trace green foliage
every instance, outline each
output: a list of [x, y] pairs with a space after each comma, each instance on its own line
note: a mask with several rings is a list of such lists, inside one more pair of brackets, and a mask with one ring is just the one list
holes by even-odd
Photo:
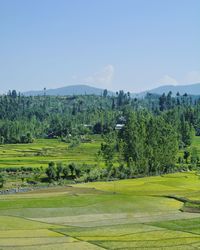
[[176, 162], [176, 157], [178, 149], [178, 138], [177, 133], [174, 129], [171, 124], [167, 123], [162, 116], [154, 116], [146, 114], [143, 112], [130, 112], [127, 117], [127, 122], [125, 126], [123, 131], [119, 134], [122, 141], [122, 151], [124, 156], [124, 160], [129, 168], [130, 176], [132, 176], [137, 173], [146, 175], [147, 174], [156, 174], [165, 173], [172, 170], [170, 168], [174, 166]]
[[34, 141], [32, 136], [31, 133], [27, 133], [26, 135], [22, 135], [20, 139], [20, 142], [23, 143], [32, 143]]
[[61, 162], [59, 162], [58, 164], [57, 162], [56, 171], [57, 179], [59, 180], [61, 177], [62, 172], [63, 174], [63, 166]]
[[50, 183], [51, 182], [53, 181], [56, 180], [57, 174], [55, 164], [54, 162], [50, 162], [48, 168], [46, 169], [46, 173], [48, 177]]
[[67, 96], [63, 97], [45, 96], [26, 97], [19, 94], [14, 90], [5, 95], [0, 96], [0, 143], [27, 143], [32, 142], [33, 138], [69, 138], [69, 134], [75, 136], [90, 133], [104, 134], [115, 128], [115, 126], [123, 112], [128, 108], [135, 111], [147, 110], [154, 115], [162, 114], [170, 117], [172, 113], [174, 118], [170, 122], [179, 129], [180, 139], [186, 146], [190, 145], [194, 127], [195, 133], [199, 135], [200, 119], [200, 114], [199, 110], [200, 102], [198, 98], [187, 95], [182, 96], [178, 95], [174, 97], [170, 91], [167, 95], [158, 96], [160, 95], [147, 94], [144, 99], [131, 98], [130, 93], [125, 93], [122, 89], [114, 96], [110, 97], [105, 89], [102, 96], [87, 95], [83, 96]]
[[74, 148], [78, 146], [81, 142], [79, 137], [77, 136], [73, 136], [75, 137], [70, 138], [70, 143], [69, 147]]
[[106, 165], [108, 168], [112, 168], [113, 164], [114, 155], [115, 151], [115, 137], [114, 133], [111, 133], [104, 136], [104, 141], [101, 145], [101, 152]]
[[187, 122], [183, 121], [181, 125], [181, 129], [180, 132], [181, 130], [182, 141], [186, 147], [191, 145], [192, 141], [193, 133], [193, 131], [190, 126], [189, 122]]
[[186, 163], [188, 163], [188, 159], [190, 155], [190, 153], [187, 149], [186, 151], [185, 149], [183, 157], [185, 159]]
[[[194, 152], [186, 159], [183, 152], [177, 156], [178, 149], [187, 151], [191, 145], [194, 133], [199, 134], [200, 120], [200, 102], [198, 98], [179, 94], [175, 96], [170, 92], [161, 96], [148, 93], [143, 99], [131, 98], [130, 94], [121, 90], [114, 96], [110, 97], [105, 89], [102, 96], [87, 95], [79, 96], [46, 96], [28, 97], [22, 96], [15, 91], [11, 91], [6, 95], [0, 96], [0, 143], [2, 147], [2, 157], [0, 161], [1, 166], [19, 167], [24, 166], [46, 166], [51, 161], [67, 163], [75, 162], [66, 167], [61, 165], [49, 166], [46, 173], [50, 182], [65, 179], [79, 180], [84, 176], [85, 180], [101, 179], [130, 178], [140, 176], [161, 174], [184, 169], [194, 169], [199, 167], [198, 155]], [[57, 139], [60, 143], [59, 149], [53, 146], [35, 149], [34, 138], [40, 138]], [[17, 146], [9, 160], [5, 157], [8, 152], [6, 148], [9, 143], [15, 143]], [[17, 147], [19, 143], [27, 144], [32, 143], [32, 147], [25, 152]], [[98, 134], [103, 136], [104, 143], [94, 145], [92, 137], [98, 137]], [[100, 146], [101, 159], [94, 160]], [[91, 165], [90, 170], [80, 167], [84, 163]], [[179, 157], [185, 158], [186, 164]], [[103, 170], [99, 170], [103, 166], [107, 167]], [[14, 157], [20, 152], [19, 158]], [[40, 178], [39, 172], [36, 179]]]
[[69, 166], [65, 166], [63, 169], [63, 174], [65, 179], [67, 179], [69, 175], [70, 171]]
[[6, 181], [6, 179], [4, 175], [0, 174], [0, 188], [4, 188], [3, 187]]

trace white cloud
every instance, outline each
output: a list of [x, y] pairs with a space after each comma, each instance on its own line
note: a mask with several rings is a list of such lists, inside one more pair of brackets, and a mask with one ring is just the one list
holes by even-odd
[[84, 81], [88, 83], [93, 84], [100, 86], [109, 87], [113, 84], [112, 83], [114, 77], [115, 69], [113, 65], [109, 64], [110, 65], [107, 65], [100, 71], [93, 74], [92, 75], [85, 78]]
[[158, 82], [160, 84], [169, 84], [172, 85], [170, 84], [174, 85], [178, 84], [177, 80], [172, 77], [168, 75], [164, 75]]
[[186, 78], [185, 82], [188, 83], [199, 83], [200, 81], [200, 71], [194, 70], [195, 71], [191, 71], [186, 74]]
[[164, 75], [158, 82], [158, 84], [166, 85], [167, 84], [177, 85], [178, 84], [185, 84], [200, 83], [200, 70], [192, 70], [194, 71], [190, 71], [186, 73], [185, 74], [182, 79], [177, 80], [174, 78], [168, 75]]

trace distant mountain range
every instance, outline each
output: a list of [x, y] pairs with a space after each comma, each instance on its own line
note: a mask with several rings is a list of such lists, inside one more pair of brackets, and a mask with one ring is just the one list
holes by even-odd
[[[87, 85], [72, 85], [68, 86], [54, 89], [50, 89], [38, 91], [32, 91], [24, 92], [23, 94], [27, 96], [31, 96], [44, 95], [44, 91], [46, 94], [47, 95], [55, 96], [76, 95], [86, 95], [84, 94], [91, 95], [102, 95], [103, 93], [103, 89], [99, 88], [92, 87]], [[113, 95], [114, 93], [115, 92], [109, 91], [108, 90], [108, 95]]]
[[147, 93], [151, 93], [158, 94], [160, 95], [164, 93], [168, 93], [170, 91], [174, 94], [172, 95], [176, 95], [177, 91], [178, 92], [182, 95], [186, 93], [190, 95], [200, 95], [200, 83], [194, 83], [196, 84], [182, 85], [166, 85], [155, 88], [148, 91], [145, 91], [138, 94], [141, 95], [145, 95]]
[[[39, 91], [32, 91], [24, 92], [23, 94], [27, 96], [31, 96], [44, 95], [44, 91], [47, 95], [55, 96], [74, 95], [85, 95], [85, 94], [89, 95], [93, 94], [94, 95], [102, 95], [103, 93], [103, 89], [99, 88], [92, 87], [87, 85], [71, 85], [64, 87], [60, 88], [43, 90]], [[168, 93], [171, 90], [174, 96], [178, 91], [182, 96], [185, 92], [186, 93], [190, 95], [200, 95], [200, 83], [195, 83], [197, 84], [183, 85], [168, 85], [162, 86], [146, 91], [138, 93], [133, 93], [132, 96], [141, 97], [145, 96], [147, 92], [148, 93], [151, 93], [160, 95], [164, 93]], [[108, 95], [115, 95], [115, 92], [109, 91], [108, 90]]]

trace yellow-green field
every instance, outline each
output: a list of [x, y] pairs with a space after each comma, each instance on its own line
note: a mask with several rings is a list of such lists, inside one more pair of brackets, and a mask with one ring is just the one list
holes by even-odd
[[74, 148], [70, 148], [68, 143], [62, 142], [57, 139], [37, 139], [34, 143], [28, 144], [14, 144], [0, 145], [0, 167], [19, 167], [23, 166], [28, 167], [34, 167], [47, 166], [50, 161], [68, 163], [74, 162], [80, 164], [86, 163], [87, 164], [94, 164], [96, 161], [96, 154], [100, 148], [101, 137], [95, 136], [95, 138], [92, 142], [88, 143], [82, 143], [78, 146]]
[[[200, 201], [200, 179], [198, 174], [194, 172], [183, 172], [160, 176], [116, 181], [85, 183], [69, 186], [53, 187], [20, 194], [0, 196], [0, 249], [22, 249], [27, 250], [36, 249], [70, 249], [86, 250], [99, 249], [161, 249], [165, 250], [172, 249], [200, 249]], [[101, 138], [95, 137], [93, 143], [81, 143], [78, 147], [70, 148], [68, 144], [55, 140], [36, 140], [33, 144], [5, 145], [0, 145], [0, 167], [35, 167], [46, 166], [51, 161], [67, 163], [74, 162], [80, 164], [86, 163], [92, 165], [97, 163], [96, 154], [100, 148]], [[192, 146], [197, 148], [198, 153], [200, 153], [200, 137], [196, 137]], [[183, 203], [181, 198], [188, 198], [187, 202]]]
[[0, 249], [82, 249], [176, 249], [200, 249], [200, 213], [181, 212], [180, 210], [185, 204], [175, 199], [165, 197], [170, 196], [186, 197], [192, 199], [200, 200], [200, 178], [194, 173], [177, 173], [162, 176], [112, 182], [104, 182], [81, 184], [65, 187], [53, 187], [48, 189], [21, 194], [14, 195], [0, 196]]
[[[101, 136], [96, 135], [92, 137], [92, 142], [82, 143], [76, 147], [72, 148], [68, 144], [57, 139], [38, 139], [33, 142], [35, 143], [27, 144], [12, 144], [0, 145], [0, 168], [11, 167], [38, 167], [42, 166], [46, 167], [50, 161], [58, 162], [62, 162], [68, 164], [73, 162], [81, 165], [85, 163], [93, 165], [97, 163], [97, 154], [100, 149], [100, 146], [102, 142]], [[200, 154], [200, 137], [195, 137], [192, 146], [197, 149], [198, 154]], [[178, 155], [183, 155], [183, 151], [180, 151]], [[102, 160], [99, 165], [103, 165]], [[116, 158], [117, 161], [117, 155]]]

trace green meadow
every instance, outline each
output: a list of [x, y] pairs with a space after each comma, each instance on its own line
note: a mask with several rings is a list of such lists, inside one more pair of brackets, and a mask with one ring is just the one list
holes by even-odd
[[[20, 249], [24, 250], [39, 249], [62, 249], [77, 250], [114, 249], [161, 249], [165, 250], [172, 249], [200, 249], [200, 178], [197, 172], [182, 172], [159, 176], [104, 182], [95, 182], [76, 184], [65, 186], [53, 186], [46, 189], [34, 190], [30, 192], [0, 196], [0, 249]], [[74, 162], [80, 164], [86, 163], [91, 165], [97, 162], [96, 156], [102, 139], [97, 137], [92, 143], [83, 143], [74, 148], [70, 148], [68, 144], [55, 140], [37, 140], [33, 144], [9, 145], [0, 146], [0, 167], [29, 166], [33, 167], [46, 166], [51, 161], [67, 163]], [[196, 137], [192, 146], [197, 148], [200, 154], [200, 138]]]

